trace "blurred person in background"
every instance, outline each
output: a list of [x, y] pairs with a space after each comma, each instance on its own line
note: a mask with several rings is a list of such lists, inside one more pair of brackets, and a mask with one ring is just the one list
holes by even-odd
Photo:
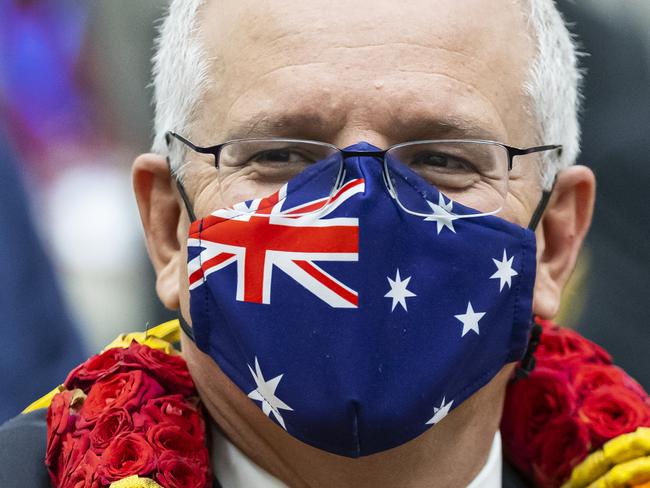
[[28, 207], [28, 202], [14, 157], [5, 134], [0, 130], [0, 238], [0, 309], [2, 313], [0, 324], [0, 389], [0, 423], [13, 417], [32, 401], [36, 393], [51, 389], [52, 384], [58, 384], [70, 368], [86, 356], [79, 333], [64, 304], [54, 270], [43, 248]]
[[564, 1], [559, 3], [586, 54], [581, 60], [587, 74], [584, 85], [585, 107], [582, 118], [583, 140], [581, 157], [594, 171], [598, 179], [596, 206], [592, 227], [586, 241], [586, 252], [581, 266], [585, 274], [582, 285], [572, 296], [573, 310], [567, 310], [567, 326], [572, 326], [606, 348], [623, 367], [645, 385], [650, 385], [650, 356], [647, 351], [650, 340], [650, 329], [644, 304], [650, 293], [650, 215], [647, 192], [650, 186], [650, 49], [637, 24], [631, 23], [635, 11], [626, 4], [623, 15], [606, 18], [587, 3]]
[[[76, 0], [53, 2], [34, 0], [0, 0], [0, 115], [21, 162], [20, 167], [32, 196], [32, 205], [42, 217], [36, 223], [52, 256], [73, 314], [81, 325], [82, 338], [90, 350], [99, 350], [118, 333], [124, 323], [139, 324], [142, 329], [152, 320], [161, 320], [160, 306], [151, 289], [152, 275], [141, 240], [136, 206], [127, 189], [130, 176], [128, 162], [149, 136], [149, 106], [145, 87], [153, 33], [153, 20], [160, 15], [161, 2], [131, 2], [121, 1], [88, 3]], [[102, 246], [110, 239], [112, 246]]]
[[[586, 456], [614, 437], [627, 455], [637, 438], [619, 438], [648, 423], [646, 392], [611, 363], [607, 352], [542, 320], [534, 326], [527, 346], [531, 311], [545, 318], [553, 316], [590, 220], [595, 181], [587, 168], [572, 165], [577, 152], [575, 53], [551, 2], [539, 0], [525, 15], [481, 0], [468, 5], [440, 1], [434, 13], [425, 5], [404, 7], [396, 24], [394, 5], [345, 6], [325, 12], [277, 4], [261, 18], [262, 5], [217, 7], [211, 3], [177, 1], [163, 30], [158, 53], [156, 154], [143, 155], [134, 163], [134, 181], [161, 301], [179, 313], [179, 322], [135, 336], [140, 342], [171, 351], [158, 340], [177, 338], [182, 325], [183, 355], [210, 416], [212, 466], [223, 486], [472, 486], [558, 486]], [[429, 255], [389, 277], [375, 303], [380, 318], [355, 320], [349, 313], [323, 323], [341, 302], [303, 275], [282, 282], [288, 294], [268, 296], [238, 289], [233, 257], [212, 248], [219, 225], [236, 230], [239, 221], [256, 220], [272, 200], [237, 205], [238, 216], [223, 207], [247, 198], [256, 184], [269, 188], [290, 178], [263, 176], [296, 161], [293, 151], [263, 145], [258, 156], [269, 167], [229, 178], [215, 173], [234, 161], [219, 159], [214, 148], [199, 147], [165, 130], [178, 130], [195, 142], [210, 144], [228, 139], [229, 129], [243, 121], [244, 137], [257, 133], [319, 139], [350, 147], [342, 164], [368, 178], [368, 197], [389, 217], [398, 209], [379, 197], [385, 189], [406, 213], [386, 227], [361, 252], [393, 242], [385, 230], [413, 231], [401, 226], [414, 216], [410, 200], [390, 185], [422, 177], [385, 164], [381, 179], [378, 148], [413, 138], [395, 131], [394, 122], [409, 118], [423, 99], [435, 120], [403, 126], [427, 134], [437, 120], [443, 133], [464, 117], [449, 117], [450, 112], [476, 109], [476, 123], [457, 127], [454, 136], [490, 127], [498, 138], [519, 146], [563, 143], [564, 153], [543, 160], [555, 164], [553, 172], [515, 163], [503, 218], [471, 215], [430, 185], [417, 188], [429, 228], [414, 235], [447, 254], [457, 247], [456, 235], [475, 229], [467, 219], [484, 219], [493, 239], [468, 239], [468, 253], [447, 259], [431, 276], [462, 280], [486, 275], [482, 289], [504, 299], [487, 310], [470, 302], [454, 315], [448, 304], [473, 287], [468, 281], [448, 292], [438, 284], [417, 285], [428, 276], [415, 276]], [[72, 479], [105, 485], [129, 474], [149, 476], [156, 481], [123, 480], [122, 486], [175, 486], [169, 479], [183, 474], [201, 486], [211, 485], [204, 449], [187, 465], [176, 451], [192, 443], [175, 428], [172, 453], [151, 453], [151, 445], [160, 448], [157, 426], [143, 434], [142, 406], [127, 387], [105, 397], [98, 393], [119, 375], [154, 376], [144, 394], [179, 392], [168, 385], [186, 378], [175, 355], [135, 367], [109, 359], [143, 350], [124, 338], [117, 342], [126, 352], [110, 349], [73, 372], [62, 392], [43, 397], [29, 413], [6, 424], [0, 432], [0, 446], [18, 446], [1, 457], [8, 486], [47, 485], [46, 460], [55, 486]], [[602, 433], [582, 404], [610, 393], [610, 387], [629, 395], [629, 410], [615, 411], [619, 425]], [[508, 254], [484, 249], [509, 235], [516, 239], [537, 228], [539, 270], [532, 299], [535, 253], [523, 242]], [[552, 84], [565, 98], [538, 98], [531, 108], [522, 87], [534, 59], [538, 61], [536, 88]], [[353, 306], [355, 292], [328, 278], [327, 271], [303, 262], [302, 270], [319, 277]], [[572, 369], [582, 373], [594, 367], [602, 374], [574, 399]], [[430, 328], [429, 313], [446, 313], [450, 327]], [[459, 169], [449, 157], [433, 154], [427, 164]], [[440, 308], [417, 311], [433, 289]], [[98, 421], [124, 404], [120, 424]], [[40, 444], [36, 439], [45, 433], [45, 409], [51, 400], [48, 439]], [[506, 406], [501, 424], [507, 461], [502, 462], [499, 426], [503, 401]], [[113, 437], [110, 430], [86, 432], [100, 425], [128, 429]], [[465, 260], [489, 252], [484, 264], [469, 267]], [[545, 328], [537, 355], [542, 367], [532, 372], [542, 322]], [[180, 411], [163, 402], [164, 423]], [[624, 484], [640, 484], [650, 478], [636, 472]], [[513, 337], [478, 342], [513, 328]], [[264, 132], [268, 112], [282, 115]], [[377, 275], [378, 264], [350, 281]], [[398, 258], [387, 249], [380, 255], [396, 266]], [[316, 116], [329, 107], [345, 116]], [[413, 260], [418, 254], [409, 248], [398, 257]], [[557, 408], [533, 403], [551, 397]], [[187, 147], [214, 158], [211, 165]], [[225, 113], [226, 100], [240, 110]], [[258, 73], [276, 61], [280, 68]], [[416, 338], [436, 330], [440, 337]], [[362, 329], [368, 333], [350, 338], [349, 333]], [[558, 149], [553, 147], [534, 148], [535, 153]], [[354, 349], [336, 342], [348, 338]], [[414, 348], [395, 359], [405, 345]], [[543, 122], [529, 119], [551, 113]], [[515, 377], [514, 361], [523, 358]], [[170, 109], [178, 95], [180, 108]], [[578, 476], [575, 486], [588, 485]], [[266, 242], [262, 233], [253, 242]], [[435, 35], [425, 29], [436, 24]]]

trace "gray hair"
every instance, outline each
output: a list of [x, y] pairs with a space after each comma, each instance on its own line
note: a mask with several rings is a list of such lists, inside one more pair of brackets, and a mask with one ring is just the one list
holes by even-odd
[[[564, 149], [560, 157], [552, 152], [543, 153], [540, 175], [543, 188], [550, 188], [558, 171], [575, 163], [580, 147], [580, 130], [578, 117], [581, 101], [580, 91], [582, 74], [578, 66], [578, 54], [573, 38], [553, 0], [524, 0], [527, 21], [536, 41], [536, 55], [530, 67], [524, 90], [531, 103], [530, 109], [537, 125], [536, 144], [562, 144]], [[172, 153], [168, 151], [164, 135], [167, 130], [188, 131], [196, 117], [198, 104], [209, 85], [209, 58], [198, 36], [198, 13], [205, 0], [171, 0], [168, 12], [160, 28], [153, 60], [153, 78], [155, 114], [153, 151], [169, 157], [174, 170], [178, 172], [185, 157], [185, 149], [174, 143]]]

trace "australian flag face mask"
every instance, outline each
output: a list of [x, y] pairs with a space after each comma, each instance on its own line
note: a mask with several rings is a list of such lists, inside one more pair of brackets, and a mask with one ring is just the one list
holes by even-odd
[[494, 216], [463, 217], [477, 212], [451, 201], [415, 174], [407, 174], [410, 184], [439, 211], [436, 219], [406, 213], [391, 195], [379, 158], [361, 154], [377, 148], [361, 142], [347, 149], [357, 152], [344, 160], [345, 173], [336, 192], [326, 202], [316, 199], [310, 204], [311, 180], [319, 169], [318, 164], [289, 181], [276, 195], [218, 211], [192, 224], [188, 244], [192, 333], [199, 348], [212, 357], [227, 376], [278, 426], [306, 444], [337, 454], [352, 457], [369, 455], [401, 445], [425, 432], [489, 381], [505, 366], [525, 355], [530, 328], [536, 260], [534, 232]]

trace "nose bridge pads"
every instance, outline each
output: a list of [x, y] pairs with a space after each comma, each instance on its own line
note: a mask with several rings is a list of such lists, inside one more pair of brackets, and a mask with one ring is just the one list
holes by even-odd
[[371, 180], [378, 180], [379, 172], [381, 175], [381, 180], [386, 191], [393, 197], [393, 193], [388, 182], [383, 159], [384, 158], [376, 154], [369, 153], [368, 155], [358, 154], [346, 157], [344, 161], [344, 178], [347, 173], [349, 168], [354, 172], [358, 173], [367, 183]]
[[382, 178], [386, 189], [391, 197], [395, 200], [397, 200], [397, 197], [393, 189], [389, 180], [389, 178], [388, 169], [386, 164], [383, 160], [381, 163]]

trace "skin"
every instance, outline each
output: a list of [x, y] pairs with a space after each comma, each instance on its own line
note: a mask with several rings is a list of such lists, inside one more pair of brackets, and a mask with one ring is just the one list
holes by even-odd
[[[381, 148], [404, 141], [440, 137], [488, 138], [521, 147], [557, 141], [535, 141], [534, 125], [522, 87], [535, 49], [520, 9], [515, 0], [414, 0], [398, 5], [389, 0], [329, 1], [326, 8], [314, 0], [301, 1], [210, 0], [201, 12], [200, 36], [214, 62], [210, 87], [191, 127], [182, 133], [199, 145], [210, 145], [237, 137], [271, 136], [319, 139], [343, 147], [365, 140]], [[350, 459], [326, 453], [299, 442], [267, 418], [221, 371], [217, 365], [184, 336], [183, 352], [207, 409], [226, 435], [252, 460], [290, 486], [303, 487], [463, 487], [476, 476], [484, 464], [500, 420], [505, 389], [514, 365], [507, 365], [494, 379], [429, 431], [402, 446], [364, 458]], [[156, 271], [158, 296], [169, 309], [179, 309], [190, 324], [185, 245], [190, 223], [163, 157], [145, 153], [134, 161], [133, 180], [151, 260]], [[558, 311], [561, 292], [571, 273], [592, 216], [595, 182], [592, 172], [581, 165], [562, 171], [544, 216], [537, 230], [538, 262], [533, 312], [547, 319]], [[502, 217], [525, 227], [542, 195], [534, 156], [515, 160]], [[184, 184], [199, 218], [238, 199], [237, 191], [224, 196], [214, 182], [214, 169], [203, 159], [192, 154], [185, 166]], [[245, 192], [245, 180], [232, 179], [231, 187]]]

